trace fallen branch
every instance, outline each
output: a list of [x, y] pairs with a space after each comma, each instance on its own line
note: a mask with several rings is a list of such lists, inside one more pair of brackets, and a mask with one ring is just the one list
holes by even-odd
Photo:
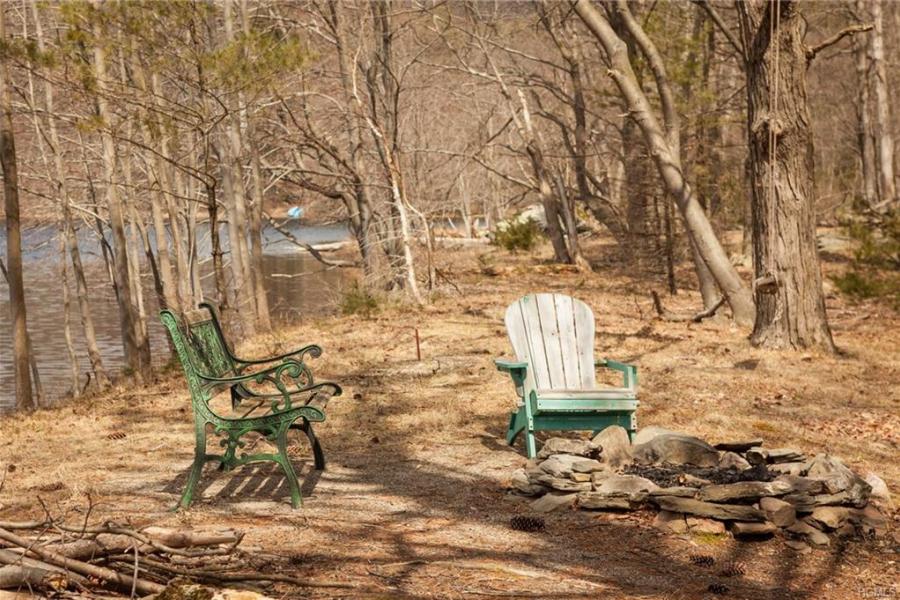
[[693, 315], [686, 315], [674, 313], [664, 308], [657, 292], [651, 290], [651, 294], [656, 311], [660, 319], [672, 322], [693, 322], [698, 323], [707, 318], [714, 316], [720, 307], [724, 305], [727, 297], [721, 296], [718, 301], [709, 307]]

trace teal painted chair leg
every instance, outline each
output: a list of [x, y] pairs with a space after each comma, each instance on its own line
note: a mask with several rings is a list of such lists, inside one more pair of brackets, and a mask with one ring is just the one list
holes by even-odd
[[174, 509], [182, 508], [187, 509], [192, 502], [194, 492], [201, 476], [206, 460], [206, 429], [205, 424], [202, 426], [195, 426], [195, 434], [196, 438], [195, 447], [195, 457], [186, 485], [179, 503]]
[[527, 455], [529, 459], [535, 458], [537, 453], [536, 446], [536, 440], [535, 436], [534, 431], [530, 429], [526, 431], [525, 438], [525, 442]]
[[507, 443], [511, 446], [513, 445], [518, 434], [524, 430], [526, 425], [526, 418], [524, 412], [524, 406], [517, 411], [510, 414], [510, 420], [506, 437]]
[[298, 480], [287, 452], [287, 434], [288, 428], [284, 428], [277, 436], [278, 457], [278, 461], [282, 468], [289, 485], [291, 497], [291, 503], [293, 508], [299, 508], [303, 503]]

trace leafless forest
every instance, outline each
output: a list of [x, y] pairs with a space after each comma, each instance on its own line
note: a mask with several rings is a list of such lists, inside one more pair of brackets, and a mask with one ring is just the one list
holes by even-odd
[[[75, 231], [94, 229], [117, 296], [126, 363], [134, 377], [149, 379], [148, 303], [137, 280], [152, 275], [159, 305], [183, 310], [201, 300], [201, 265], [211, 262], [215, 299], [247, 335], [272, 328], [261, 269], [261, 230], [280, 205], [303, 204], [318, 220], [347, 222], [357, 250], [349, 259], [332, 259], [313, 251], [323, 262], [357, 270], [362, 289], [402, 293], [417, 305], [449, 282], [434, 261], [448, 217], [457, 220], [464, 235], [477, 235], [475, 224], [490, 230], [524, 204], [541, 204], [554, 260], [591, 271], [578, 231], [611, 236], [634, 267], [670, 289], [699, 286], [707, 310], [724, 300], [737, 323], [753, 327], [751, 342], [763, 346], [834, 349], [824, 309], [815, 226], [855, 224], [869, 245], [887, 244], [883, 263], [896, 270], [896, 117], [891, 86], [900, 78], [895, 31], [900, 19], [895, 3], [876, 1], [819, 3], [721, 2], [412, 2], [408, 3], [244, 2], [4, 2], [4, 182], [19, 405], [31, 406], [26, 328], [28, 303], [44, 299], [22, 297], [17, 228], [38, 222], [57, 226], [65, 343], [88, 347], [93, 382], [102, 389], [110, 379], [95, 343], [86, 280]], [[721, 232], [742, 227], [742, 248], [725, 249]], [[692, 260], [697, 279], [676, 282], [676, 267]], [[896, 284], [857, 282], [896, 296]], [[733, 264], [753, 264], [753, 279], [741, 278]], [[85, 339], [74, 339], [68, 325], [80, 318]], [[209, 248], [199, 246], [200, 228], [210, 233]]]
[[[895, 596], [898, 514], [887, 490], [900, 486], [900, 173], [900, 3], [887, 0], [476, 0], [1, 0], [0, 10], [0, 163], [3, 179], [0, 291], [10, 316], [0, 315], [0, 373], [14, 374], [0, 402], [0, 519], [0, 543], [0, 590], [38, 581], [46, 593], [158, 594], [176, 576], [267, 590], [279, 597], [519, 597], [700, 598], [730, 590], [734, 598], [856, 599]], [[878, 537], [808, 546], [810, 531], [742, 545], [724, 532], [662, 536], [649, 512], [548, 514], [544, 532], [510, 531], [510, 515], [527, 512], [508, 477], [525, 459], [503, 442], [513, 389], [490, 360], [510, 353], [502, 312], [518, 297], [541, 290], [580, 297], [596, 314], [598, 356], [620, 357], [640, 369], [640, 426], [677, 427], [708, 440], [759, 440], [792, 455], [835, 454], [885, 488]], [[327, 471], [302, 468], [304, 509], [290, 512], [280, 471], [186, 472], [195, 433], [201, 459], [207, 439], [190, 421], [191, 396], [159, 324], [159, 308], [184, 316], [205, 300], [215, 303], [238, 350], [254, 357], [318, 342], [317, 378], [342, 384], [319, 433], [331, 461]], [[332, 302], [320, 312], [280, 319], [268, 262], [273, 238], [316, 272], [283, 272]], [[169, 512], [189, 472], [203, 481], [190, 511]], [[52, 367], [33, 342], [39, 314], [42, 338], [66, 349]], [[326, 226], [342, 233], [341, 243], [314, 243], [302, 233]], [[286, 453], [287, 424], [277, 444]]]

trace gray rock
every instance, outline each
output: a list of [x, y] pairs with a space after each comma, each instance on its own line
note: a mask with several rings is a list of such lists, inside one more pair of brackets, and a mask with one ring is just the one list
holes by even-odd
[[540, 463], [540, 469], [545, 472], [555, 477], [565, 477], [572, 473], [574, 469], [574, 464], [585, 460], [583, 457], [569, 454], [555, 454]]
[[583, 458], [583, 459], [573, 462], [572, 467], [573, 472], [588, 474], [598, 471], [602, 471], [608, 468], [607, 465], [596, 460]]
[[685, 520], [689, 531], [696, 534], [711, 534], [716, 535], [723, 534], [727, 531], [723, 522], [707, 518], [693, 517], [688, 516]]
[[653, 496], [650, 500], [662, 509], [675, 512], [727, 521], [731, 520], [744, 521], [765, 521], [765, 513], [751, 506], [710, 503], [688, 498], [665, 496]]
[[877, 535], [881, 535], [885, 533], [887, 529], [887, 518], [874, 506], [871, 504], [862, 509], [855, 509], [851, 511], [850, 519], [856, 525], [865, 532]]
[[568, 492], [590, 491], [592, 486], [590, 482], [576, 482], [568, 478], [562, 478], [554, 477], [549, 474], [543, 474], [534, 479], [529, 479], [530, 481], [559, 491]]
[[736, 537], [757, 537], [770, 536], [775, 533], [778, 529], [775, 524], [767, 521], [763, 522], [741, 522], [737, 521], [730, 524], [730, 531]]
[[800, 554], [806, 554], [812, 551], [808, 544], [800, 540], [785, 540], [785, 545]]
[[745, 452], [751, 448], [763, 445], [763, 440], [760, 438], [745, 441], [725, 442], [714, 444], [715, 449], [722, 451], [740, 453]]
[[661, 510], [657, 514], [652, 523], [653, 526], [664, 531], [676, 533], [686, 533], [688, 528], [684, 514]]
[[805, 460], [805, 455], [798, 450], [787, 448], [782, 448], [768, 449], [756, 446], [746, 452], [745, 457], [752, 464], [772, 464], [796, 462]]
[[547, 440], [537, 454], [537, 459], [544, 459], [557, 454], [569, 454], [593, 458], [598, 454], [597, 449], [592, 445], [590, 441], [555, 437]]
[[798, 476], [803, 472], [806, 462], [788, 462], [786, 463], [781, 463], [768, 465], [768, 470], [774, 472], [791, 475]]
[[863, 479], [871, 487], [870, 498], [877, 503], [881, 504], [887, 508], [893, 510], [894, 503], [885, 481], [873, 472], [867, 472]]
[[697, 493], [697, 487], [681, 486], [675, 486], [673, 487], [659, 488], [650, 492], [650, 496], [668, 496], [694, 498]]
[[791, 492], [793, 488], [788, 483], [776, 481], [769, 482], [753, 481], [747, 481], [730, 484], [712, 485], [701, 488], [697, 496], [700, 500], [715, 502], [729, 502], [745, 500], [754, 500], [768, 496], [779, 496]]
[[790, 484], [796, 493], [811, 495], [821, 494], [825, 492], [825, 487], [822, 481], [811, 479], [805, 477], [786, 474], [778, 476], [774, 481], [783, 482]]
[[787, 527], [793, 524], [796, 520], [796, 510], [793, 505], [780, 499], [772, 497], [765, 497], [760, 499], [759, 503], [760, 509], [764, 511], [769, 521], [779, 527]]
[[834, 530], [838, 529], [850, 518], [851, 514], [850, 509], [842, 507], [830, 506], [816, 507], [807, 519], [818, 528]]
[[591, 473], [591, 481], [595, 487], [602, 484], [604, 480], [617, 474], [611, 470], [604, 470]]
[[711, 481], [706, 479], [695, 476], [689, 473], [685, 473], [680, 476], [681, 482], [686, 486], [690, 486], [695, 488], [699, 488], [705, 486], [711, 485], [713, 483]]
[[644, 444], [661, 435], [681, 435], [671, 430], [660, 427], [650, 426], [638, 430], [632, 442], [634, 446]]
[[542, 485], [532, 483], [529, 479], [524, 469], [521, 469], [513, 473], [510, 480], [510, 489], [519, 494], [527, 496], [536, 496], [546, 493], [547, 488]]
[[727, 450], [719, 460], [719, 468], [724, 469], [733, 469], [738, 471], [742, 471], [750, 468], [750, 463], [738, 454]]
[[628, 432], [621, 426], [614, 425], [604, 429], [593, 438], [592, 444], [600, 449], [602, 462], [613, 468], [619, 468], [632, 462], [632, 447], [628, 436]]
[[619, 510], [634, 510], [641, 507], [645, 502], [648, 496], [646, 492], [642, 493], [616, 493], [612, 494], [594, 491], [579, 493], [577, 503], [579, 507], [587, 509], [604, 510], [614, 509]]
[[651, 481], [634, 475], [612, 475], [599, 482], [595, 489], [598, 493], [610, 495], [623, 494], [646, 494], [654, 490], [659, 489], [657, 485]]
[[839, 459], [823, 454], [819, 454], [806, 463], [803, 474], [808, 478], [823, 481], [826, 487], [826, 491], [832, 495], [848, 489], [860, 478]]
[[830, 545], [830, 540], [828, 536], [814, 527], [803, 521], [798, 521], [786, 528], [786, 531], [803, 536], [808, 543], [817, 546], [826, 546]]
[[719, 458], [718, 451], [704, 441], [694, 437], [680, 434], [663, 434], [653, 437], [649, 442], [634, 446], [633, 453], [635, 461], [644, 464], [655, 464], [692, 465], [702, 467], [714, 467], [718, 465]]
[[572, 493], [570, 494], [547, 494], [531, 503], [531, 509], [537, 512], [543, 513], [547, 513], [559, 510], [563, 510], [573, 507], [577, 494]]

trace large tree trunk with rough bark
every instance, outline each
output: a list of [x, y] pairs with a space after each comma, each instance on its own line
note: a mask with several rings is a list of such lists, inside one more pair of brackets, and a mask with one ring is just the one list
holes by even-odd
[[[32, 384], [29, 368], [29, 346], [26, 322], [26, 308], [23, 275], [16, 153], [12, 119], [12, 105], [9, 88], [10, 84], [6, 57], [0, 59], [0, 102], [2, 102], [2, 116], [0, 116], [0, 167], [2, 167], [7, 250], [9, 296], [13, 329], [13, 359], [16, 407], [20, 409], [28, 409], [36, 407], [32, 392]], [[0, 41], [7, 43], [5, 27], [4, 7], [0, 5]]]
[[[666, 189], [674, 198], [688, 232], [696, 244], [699, 254], [709, 268], [726, 297], [737, 322], [744, 325], [752, 325], [754, 309], [752, 297], [737, 273], [716, 236], [690, 184], [686, 181], [681, 165], [677, 126], [673, 126], [675, 108], [671, 98], [666, 98], [668, 83], [660, 64], [654, 65], [654, 72], [662, 98], [664, 115], [668, 131], [664, 131], [649, 101], [639, 85], [628, 58], [626, 45], [618, 36], [600, 11], [588, 0], [577, 0], [575, 10], [604, 49], [611, 66], [609, 73], [619, 89], [640, 128]], [[630, 17], [629, 27], [633, 33], [644, 33], [635, 30], [638, 26], [625, 4], [620, 2], [619, 9], [626, 18]], [[644, 46], [650, 44], [649, 39], [644, 39]], [[649, 59], [653, 53], [645, 51]]]
[[833, 352], [834, 346], [827, 322], [815, 233], [814, 186], [814, 158], [806, 87], [807, 49], [803, 42], [805, 27], [798, 4], [787, 0], [773, 2], [755, 0], [738, 4], [741, 32], [747, 53], [747, 87], [748, 93], [750, 164], [752, 191], [756, 318], [751, 343], [768, 347], [817, 347]]

